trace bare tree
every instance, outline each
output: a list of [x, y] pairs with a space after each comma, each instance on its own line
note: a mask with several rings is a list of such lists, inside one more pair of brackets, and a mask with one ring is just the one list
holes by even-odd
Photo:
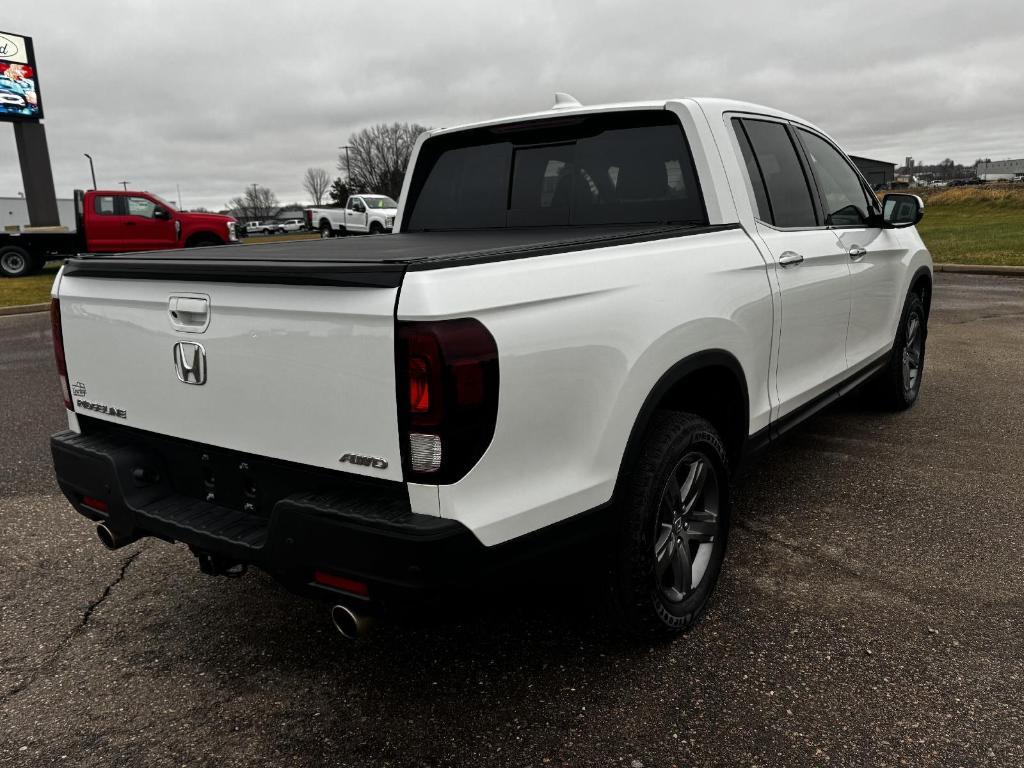
[[321, 206], [325, 196], [331, 185], [331, 181], [330, 176], [326, 170], [319, 168], [307, 168], [302, 183], [304, 189], [310, 196], [314, 206]]
[[346, 182], [351, 192], [382, 193], [395, 198], [399, 196], [405, 171], [415, 142], [419, 135], [428, 129], [420, 124], [397, 123], [379, 124], [352, 134], [349, 139], [350, 148], [348, 156], [343, 152], [339, 154], [337, 167], [346, 177]]
[[226, 207], [236, 212], [238, 218], [244, 220], [262, 220], [272, 217], [280, 207], [275, 193], [267, 187], [262, 187], [255, 184], [246, 188], [244, 195], [230, 199]]

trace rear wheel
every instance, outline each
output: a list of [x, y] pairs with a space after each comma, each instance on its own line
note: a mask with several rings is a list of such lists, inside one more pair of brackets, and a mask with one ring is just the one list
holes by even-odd
[[320, 223], [319, 229], [320, 239], [326, 239], [333, 237], [333, 231], [330, 222], [325, 220]]
[[912, 292], [907, 298], [895, 339], [889, 363], [872, 383], [870, 390], [879, 406], [892, 410], [906, 410], [915, 403], [919, 395], [923, 377], [927, 331], [927, 316], [921, 296]]
[[28, 251], [18, 246], [7, 246], [0, 249], [0, 273], [7, 277], [21, 277], [31, 274], [35, 265], [34, 260]]
[[690, 627], [702, 616], [716, 585], [726, 551], [730, 514], [728, 462], [724, 447], [714, 427], [704, 419], [689, 413], [660, 412], [646, 437], [638, 459], [623, 479], [624, 489], [619, 534], [615, 540], [611, 573], [611, 604], [627, 632], [648, 637], [677, 633]]

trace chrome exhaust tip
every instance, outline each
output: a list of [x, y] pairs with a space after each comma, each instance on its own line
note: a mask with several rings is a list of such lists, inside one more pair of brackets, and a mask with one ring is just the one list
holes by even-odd
[[115, 550], [132, 543], [137, 540], [136, 536], [120, 534], [104, 523], [99, 523], [96, 528], [97, 535], [104, 547], [110, 550]]
[[331, 620], [336, 630], [344, 637], [350, 640], [355, 640], [366, 635], [372, 626], [373, 618], [360, 613], [346, 605], [338, 604], [331, 607]]

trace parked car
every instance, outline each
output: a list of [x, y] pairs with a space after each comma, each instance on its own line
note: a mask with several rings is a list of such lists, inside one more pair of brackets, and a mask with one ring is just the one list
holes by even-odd
[[259, 220], [248, 222], [245, 228], [248, 234], [262, 234], [266, 235], [282, 233], [285, 232], [280, 222], [274, 221], [264, 221]]
[[148, 192], [117, 190], [76, 190], [74, 194], [76, 222], [75, 231], [28, 231], [12, 233], [0, 233], [0, 273], [8, 277], [20, 277], [40, 271], [48, 259], [82, 253], [112, 253], [172, 249], [237, 243], [236, 221], [232, 217], [216, 214], [177, 211], [171, 204]]
[[909, 409], [921, 391], [932, 284], [932, 260], [915, 227], [924, 211], [918, 196], [890, 193], [880, 202], [850, 160], [825, 132], [803, 119], [764, 106], [714, 99], [685, 99], [571, 108], [429, 132], [412, 155], [393, 236], [349, 239], [331, 245], [301, 240], [232, 252], [229, 259], [183, 259], [172, 251], [133, 258], [70, 258], [54, 283], [53, 336], [69, 427], [51, 438], [57, 481], [75, 510], [97, 523], [102, 544], [115, 549], [145, 536], [187, 544], [206, 573], [235, 575], [254, 564], [297, 591], [330, 600], [335, 627], [350, 637], [373, 615], [428, 592], [446, 596], [461, 583], [487, 584], [497, 569], [521, 572], [542, 552], [584, 553], [602, 576], [589, 585], [610, 600], [617, 625], [646, 637], [680, 632], [704, 614], [722, 569], [733, 512], [731, 483], [737, 467], [808, 417], [863, 384], [886, 409]]
[[279, 231], [286, 233], [289, 232], [296, 232], [304, 230], [306, 228], [304, 222], [300, 219], [289, 219], [277, 223], [279, 226]]
[[382, 234], [393, 230], [398, 204], [389, 196], [372, 194], [351, 195], [343, 208], [315, 207], [305, 210], [307, 228], [319, 230], [321, 238], [329, 238], [337, 235], [356, 234]]

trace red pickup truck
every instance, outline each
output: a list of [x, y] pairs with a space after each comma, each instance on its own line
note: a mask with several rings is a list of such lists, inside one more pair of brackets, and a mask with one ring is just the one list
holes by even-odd
[[49, 259], [82, 253], [102, 253], [129, 252], [218, 245], [237, 242], [236, 221], [232, 217], [216, 214], [179, 212], [164, 200], [148, 192], [96, 190], [85, 191], [75, 190], [76, 232], [36, 231], [0, 233], [0, 273], [11, 278], [37, 273]]

